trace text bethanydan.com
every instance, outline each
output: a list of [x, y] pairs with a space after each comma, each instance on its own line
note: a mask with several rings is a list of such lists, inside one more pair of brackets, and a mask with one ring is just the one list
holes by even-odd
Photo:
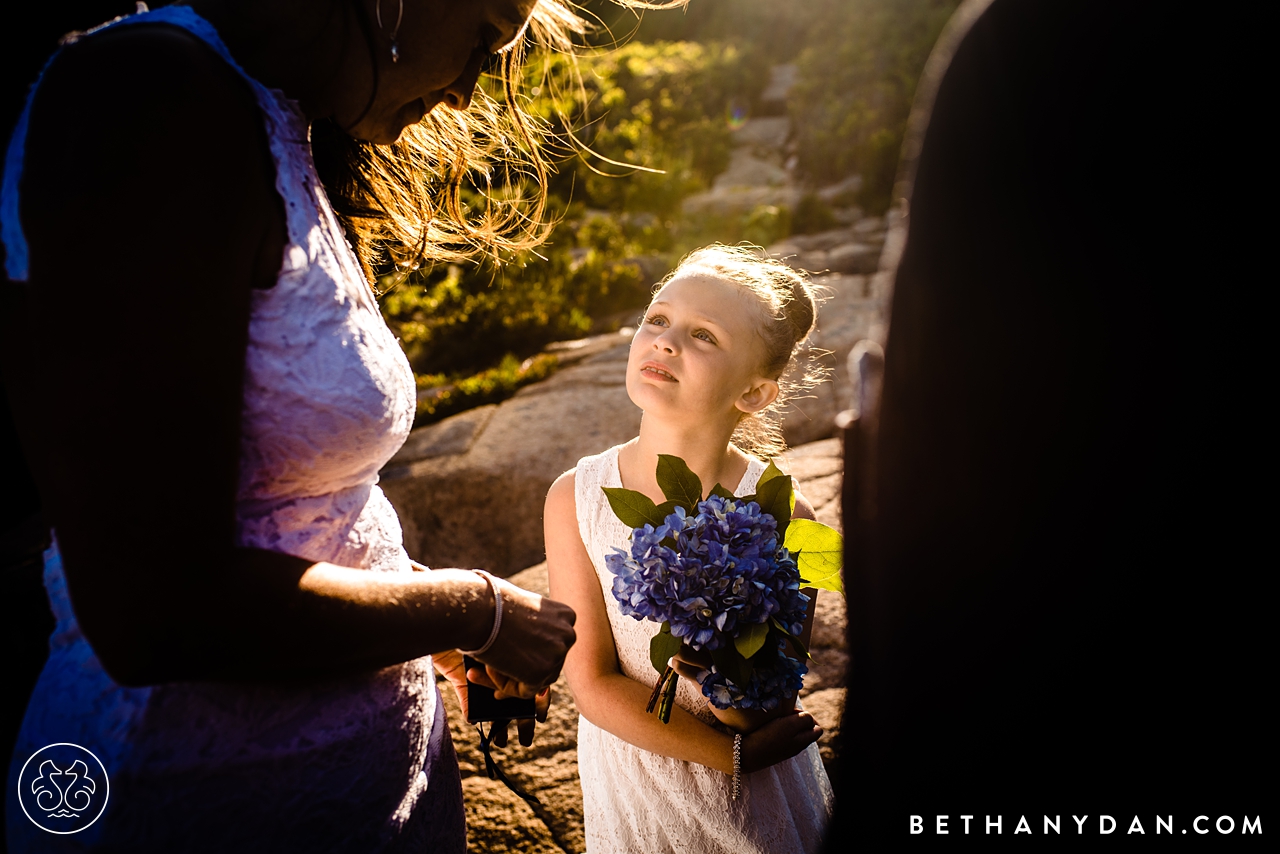
[[1042, 824], [1037, 828], [1033, 819], [1021, 816], [1015, 818], [998, 815], [962, 815], [909, 816], [909, 832], [913, 835], [927, 834], [996, 835], [1012, 834], [1043, 835], [1108, 835], [1117, 833], [1139, 835], [1188, 834], [1262, 834], [1260, 816], [1220, 816], [1215, 819], [1202, 815], [1189, 819], [1176, 820], [1174, 815], [1142, 817], [1134, 815], [1124, 831], [1124, 820], [1109, 815], [1087, 816], [1071, 816], [1065, 827], [1061, 815], [1041, 816]]

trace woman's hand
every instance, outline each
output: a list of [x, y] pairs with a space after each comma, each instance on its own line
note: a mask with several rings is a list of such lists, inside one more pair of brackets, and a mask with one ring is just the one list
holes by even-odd
[[433, 664], [436, 670], [448, 680], [453, 687], [458, 698], [461, 711], [464, 721], [468, 716], [468, 705], [467, 676], [464, 670], [464, 657], [457, 649], [437, 653], [432, 656]]
[[524, 589], [496, 577], [494, 581], [502, 595], [503, 605], [501, 628], [492, 647], [477, 659], [484, 663], [497, 700], [510, 697], [535, 698], [559, 678], [565, 656], [577, 638], [574, 630], [575, 612], [567, 605]]
[[[498, 700], [520, 696], [519, 691], [527, 687], [487, 665], [483, 668], [473, 668], [467, 672], [467, 678], [473, 683], [483, 685], [494, 689], [494, 697]], [[549, 686], [534, 694], [535, 717], [516, 720], [520, 744], [527, 747], [532, 744], [537, 723], [546, 723], [551, 699]], [[495, 745], [501, 747], [507, 746], [509, 719], [501, 719], [493, 722], [491, 736]]]
[[[431, 656], [436, 669], [450, 681], [457, 695], [463, 718], [468, 717], [468, 681], [497, 689], [511, 678], [491, 668], [472, 668], [470, 672], [464, 671], [464, 656], [457, 650], [448, 650]], [[530, 746], [533, 740], [536, 723], [545, 723], [550, 705], [550, 688], [535, 695], [535, 718], [516, 721], [521, 745]], [[493, 721], [491, 736], [495, 745], [505, 747], [508, 742], [508, 720]]]
[[741, 768], [744, 773], [754, 772], [786, 760], [797, 755], [819, 739], [824, 732], [812, 715], [802, 711], [795, 711], [770, 721], [742, 737]]

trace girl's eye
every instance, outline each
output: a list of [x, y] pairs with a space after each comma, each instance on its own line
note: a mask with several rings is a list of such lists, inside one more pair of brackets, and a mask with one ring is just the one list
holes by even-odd
[[666, 319], [659, 315], [653, 315], [646, 318], [645, 322], [653, 325], [664, 326], [666, 325]]
[[716, 343], [715, 337], [705, 330], [698, 330], [694, 333], [694, 337], [698, 338], [712, 344]]

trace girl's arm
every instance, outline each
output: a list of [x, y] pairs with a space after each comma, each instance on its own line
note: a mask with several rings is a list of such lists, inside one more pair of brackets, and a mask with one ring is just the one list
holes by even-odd
[[[652, 688], [621, 674], [601, 586], [578, 531], [575, 494], [575, 472], [571, 471], [557, 479], [547, 497], [544, 521], [551, 596], [571, 606], [577, 615], [577, 642], [565, 658], [564, 670], [580, 712], [594, 724], [641, 749], [731, 773], [733, 737], [706, 724], [676, 705], [667, 724], [644, 710]], [[793, 757], [819, 738], [822, 731], [810, 715], [793, 711], [748, 734], [743, 741], [742, 770], [753, 771]]]
[[[297, 678], [381, 667], [451, 648], [483, 645], [494, 619], [494, 596], [479, 575], [458, 570], [396, 574], [372, 573], [234, 545], [243, 376], [251, 294], [276, 284], [285, 242], [284, 214], [260, 113], [248, 86], [202, 42], [174, 28], [134, 25], [92, 36], [66, 48], [46, 74], [33, 103], [21, 189], [21, 220], [30, 248], [30, 282], [9, 287], [15, 309], [3, 319], [5, 385], [60, 546], [69, 593], [82, 629], [109, 674], [123, 685], [183, 680]], [[505, 584], [503, 630], [484, 661], [536, 688], [554, 682], [574, 632], [569, 608]]]

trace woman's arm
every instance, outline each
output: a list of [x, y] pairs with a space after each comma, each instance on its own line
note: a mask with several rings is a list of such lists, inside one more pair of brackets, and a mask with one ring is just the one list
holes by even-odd
[[[27, 345], [6, 351], [6, 376], [21, 378], [14, 408], [61, 546], [69, 591], [82, 629], [112, 677], [128, 685], [192, 679], [275, 679], [380, 667], [449, 648], [481, 645], [495, 615], [492, 591], [476, 574], [458, 570], [384, 575], [312, 562], [275, 552], [234, 548], [243, 370], [251, 292], [274, 285], [285, 243], [284, 215], [260, 114], [248, 86], [200, 40], [168, 27], [128, 26], [90, 37], [67, 48], [47, 73], [33, 105], [21, 191], [21, 217], [30, 248], [30, 279], [19, 323]], [[484, 661], [538, 688], [555, 680], [573, 635], [570, 609], [505, 584], [503, 630]]]
[[[574, 490], [575, 474], [572, 470], [559, 478], [548, 493], [544, 521], [551, 596], [571, 606], [577, 615], [577, 642], [566, 657], [564, 670], [580, 711], [589, 721], [634, 745], [654, 753], [696, 763], [732, 774], [732, 737], [708, 725], [675, 705], [669, 723], [663, 725], [656, 715], [645, 711], [651, 688], [621, 674], [601, 587], [578, 531]], [[796, 755], [822, 734], [811, 716], [793, 712], [746, 736], [743, 746], [743, 769], [749, 771], [758, 770]]]

